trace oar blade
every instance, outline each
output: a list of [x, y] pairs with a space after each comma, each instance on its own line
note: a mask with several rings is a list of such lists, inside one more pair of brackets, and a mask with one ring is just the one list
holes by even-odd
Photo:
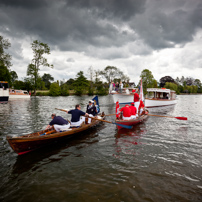
[[183, 120], [187, 120], [187, 117], [175, 117], [176, 119]]
[[132, 126], [125, 125], [117, 123], [112, 122], [115, 124], [120, 126], [124, 128], [131, 129], [132, 129]]

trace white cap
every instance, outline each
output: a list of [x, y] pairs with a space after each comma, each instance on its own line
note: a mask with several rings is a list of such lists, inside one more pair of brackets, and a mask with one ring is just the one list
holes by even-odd
[[93, 100], [89, 100], [90, 103], [94, 103], [94, 101]]

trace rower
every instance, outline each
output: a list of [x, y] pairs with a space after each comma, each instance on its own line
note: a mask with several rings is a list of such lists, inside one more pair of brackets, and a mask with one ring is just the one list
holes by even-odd
[[131, 109], [131, 119], [136, 119], [137, 115], [136, 112], [137, 114], [137, 110], [135, 106], [134, 107], [134, 103], [131, 103], [131, 106], [128, 107]]
[[123, 112], [123, 120], [130, 120], [131, 118], [131, 108], [130, 110], [129, 105], [124, 105], [126, 106], [122, 108], [121, 107], [120, 112]]
[[47, 129], [54, 127], [57, 132], [58, 132], [62, 131], [67, 130], [70, 128], [70, 123], [66, 120], [60, 116], [56, 116], [56, 114], [52, 114], [51, 117], [53, 119], [46, 128]]
[[81, 107], [78, 103], [75, 107], [75, 109], [68, 111], [66, 111], [67, 113], [72, 115], [71, 122], [71, 126], [75, 126], [75, 127], [79, 126], [84, 122], [85, 124], [85, 117], [83, 116], [88, 116], [88, 113], [86, 113], [80, 110], [81, 108]]

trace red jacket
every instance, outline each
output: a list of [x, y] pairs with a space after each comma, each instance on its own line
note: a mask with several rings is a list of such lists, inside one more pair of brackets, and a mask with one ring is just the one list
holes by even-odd
[[126, 117], [130, 117], [131, 115], [131, 109], [128, 107], [124, 107], [120, 109], [120, 113], [122, 111], [123, 112], [123, 116]]
[[138, 108], [140, 111], [140, 108], [144, 108], [144, 104], [142, 100], [140, 100], [139, 108]]
[[131, 105], [131, 106], [128, 107], [131, 109], [131, 115], [136, 115], [137, 111], [136, 107], [135, 107]]
[[139, 101], [139, 97], [138, 93], [135, 93], [134, 96], [134, 102], [138, 102]]

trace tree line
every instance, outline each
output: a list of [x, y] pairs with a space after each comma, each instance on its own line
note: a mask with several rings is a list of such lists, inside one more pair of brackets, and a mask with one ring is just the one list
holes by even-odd
[[[112, 66], [108, 66], [101, 70], [94, 70], [93, 67], [89, 67], [88, 70], [89, 79], [85, 78], [83, 70], [78, 72], [75, 78], [71, 78], [66, 81], [54, 81], [54, 77], [46, 73], [42, 76], [40, 76], [39, 71], [42, 66], [47, 66], [53, 69], [53, 65], [48, 63], [47, 58], [46, 60], [45, 55], [50, 54], [50, 48], [48, 45], [37, 40], [34, 40], [31, 45], [31, 48], [33, 52], [33, 58], [30, 62], [27, 67], [27, 76], [23, 80], [18, 80], [18, 76], [16, 72], [10, 70], [11, 65], [11, 55], [10, 55], [4, 51], [12, 46], [9, 41], [0, 36], [0, 81], [8, 81], [11, 88], [32, 91], [34, 96], [35, 95], [66, 96], [72, 94], [80, 95], [85, 94], [92, 95], [96, 94], [100, 95], [104, 95], [108, 94], [109, 84], [111, 81], [118, 82], [122, 81], [125, 87], [129, 87], [130, 83], [129, 84], [130, 78], [124, 74], [121, 70], [116, 67]], [[144, 69], [141, 73], [140, 78], [142, 78], [143, 89], [145, 94], [147, 88], [154, 88], [161, 87], [168, 88], [174, 90], [178, 93], [202, 93], [202, 85], [200, 79], [194, 79], [190, 77], [185, 78], [184, 76], [174, 79], [169, 76], [162, 77], [158, 82], [154, 77], [152, 73], [149, 69]], [[38, 92], [35, 90], [46, 90], [46, 92]], [[133, 84], [138, 88], [140, 84], [140, 80], [137, 85]]]

